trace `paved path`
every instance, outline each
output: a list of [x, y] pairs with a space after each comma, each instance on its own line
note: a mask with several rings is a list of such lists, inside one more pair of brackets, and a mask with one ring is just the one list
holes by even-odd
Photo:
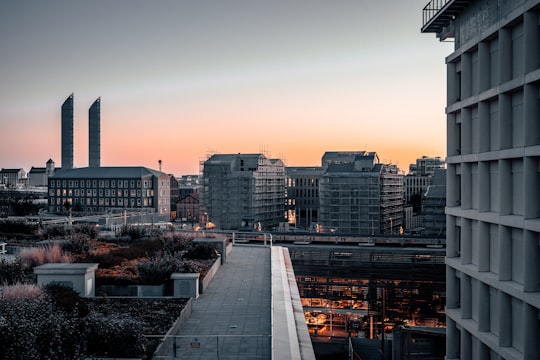
[[271, 359], [271, 249], [263, 246], [236, 245], [228, 256], [226, 262], [217, 273], [205, 292], [193, 301], [193, 308], [191, 317], [181, 326], [176, 339], [176, 350], [171, 348], [171, 356], [166, 359], [222, 359]]

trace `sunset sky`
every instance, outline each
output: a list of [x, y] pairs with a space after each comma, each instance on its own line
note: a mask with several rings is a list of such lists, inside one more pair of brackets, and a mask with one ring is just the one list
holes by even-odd
[[60, 108], [66, 98], [74, 92], [75, 120], [75, 167], [88, 167], [88, 109], [96, 98], [101, 97], [101, 166], [144, 166], [158, 170], [158, 160], [162, 160], [162, 171], [178, 175], [199, 173], [199, 162], [214, 153], [264, 153], [284, 160], [288, 166], [318, 166], [325, 151], [376, 151], [382, 163], [395, 163], [404, 171], [422, 155], [445, 157], [445, 57], [452, 52], [453, 42], [439, 42], [433, 34], [421, 34], [422, 10], [429, 0], [273, 0], [166, 0], [160, 1], [114, 0], [75, 1], [69, 0], [0, 1], [0, 167], [30, 170], [31, 166], [43, 167], [50, 157], [61, 167]]

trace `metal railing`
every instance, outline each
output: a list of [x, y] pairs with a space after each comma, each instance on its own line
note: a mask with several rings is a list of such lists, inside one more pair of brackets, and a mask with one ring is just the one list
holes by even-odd
[[449, 3], [453, 1], [454, 0], [431, 0], [423, 9], [423, 22], [422, 26], [425, 27], [431, 20], [434, 17]]

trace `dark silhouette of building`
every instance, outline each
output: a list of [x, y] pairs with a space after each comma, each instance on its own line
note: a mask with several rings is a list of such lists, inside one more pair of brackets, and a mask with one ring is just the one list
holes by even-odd
[[100, 98], [95, 100], [95, 101], [89, 109], [89, 167], [100, 167]]
[[74, 165], [74, 128], [73, 107], [74, 97], [73, 92], [64, 102], [61, 108], [61, 153], [62, 169], [72, 169]]

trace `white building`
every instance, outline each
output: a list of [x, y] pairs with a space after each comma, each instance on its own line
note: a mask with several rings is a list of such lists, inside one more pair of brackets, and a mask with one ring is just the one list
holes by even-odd
[[447, 58], [447, 251], [447, 359], [540, 359], [540, 101], [540, 1], [512, 0], [452, 1], [430, 1], [425, 8], [422, 32], [435, 33], [440, 40], [455, 39], [455, 50]]

